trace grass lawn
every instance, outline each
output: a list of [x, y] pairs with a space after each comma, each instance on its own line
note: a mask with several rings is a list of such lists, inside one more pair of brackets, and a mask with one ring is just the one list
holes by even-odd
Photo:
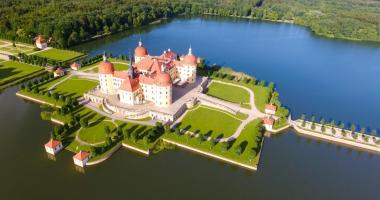
[[83, 128], [79, 131], [78, 136], [80, 139], [86, 142], [94, 144], [97, 143], [104, 142], [107, 137], [107, 135], [104, 130], [104, 129], [107, 125], [110, 129], [112, 133], [116, 128], [115, 124], [109, 121], [103, 121], [105, 120], [98, 122], [97, 121], [93, 122], [90, 122], [89, 127]]
[[249, 105], [250, 97], [249, 93], [245, 90], [241, 88], [229, 85], [214, 82], [208, 87], [207, 94], [209, 95], [217, 98], [235, 103]]
[[0, 85], [10, 82], [15, 81], [21, 78], [23, 78], [34, 73], [44, 70], [42, 67], [32, 65], [13, 61], [8, 61], [0, 63]]
[[10, 46], [2, 47], [0, 49], [1, 51], [5, 51], [11, 54], [15, 55], [19, 53], [30, 53], [35, 52], [34, 47], [24, 46], [19, 46], [13, 47], [12, 45], [8, 45]]
[[233, 134], [238, 127], [242, 122], [238, 119], [234, 118], [231, 114], [229, 114], [202, 106], [200, 106], [188, 112], [181, 122], [180, 127], [181, 129], [185, 129], [189, 131], [197, 133], [198, 132], [215, 137], [219, 136], [223, 133], [223, 137], [227, 137]]
[[57, 85], [55, 89], [53, 89], [54, 92], [58, 92], [59, 94], [68, 95], [75, 98], [81, 97], [84, 93], [94, 88], [95, 88], [98, 83], [97, 81], [93, 80], [86, 79], [82, 79], [75, 77], [71, 77], [71, 78], [58, 85]]
[[[97, 82], [93, 80], [85, 79], [80, 79], [76, 77], [71, 77], [71, 78], [65, 81], [58, 85], [57, 86], [53, 91], [66, 96], [70, 96], [76, 98], [80, 97], [84, 94], [83, 93], [88, 91], [93, 88], [97, 85]], [[36, 94], [32, 92], [28, 92], [25, 90], [21, 91], [19, 91], [19, 93], [37, 99], [53, 104], [53, 105], [62, 106], [64, 103], [60, 101], [56, 101], [53, 97], [49, 97], [41, 94]], [[61, 77], [42, 83], [38, 86], [41, 91], [47, 91], [48, 88], [57, 83], [67, 77]]]
[[267, 87], [257, 86], [259, 85], [248, 84], [244, 82], [230, 81], [232, 80], [223, 79], [214, 77], [211, 79], [219, 80], [224, 82], [236, 84], [244, 86], [250, 89], [254, 92], [255, 96], [255, 104], [259, 111], [264, 112], [267, 99], [270, 97], [270, 89]]
[[60, 61], [69, 61], [82, 56], [85, 55], [82, 53], [73, 51], [58, 49], [54, 49], [54, 48], [52, 49], [47, 50], [34, 54], [36, 55], [50, 59]]
[[129, 65], [127, 64], [117, 63], [112, 64], [114, 65], [114, 69], [117, 71], [127, 71], [129, 67]]
[[[213, 146], [211, 140], [205, 141], [200, 142], [197, 138], [186, 135], [179, 136], [174, 133], [166, 133], [163, 138], [176, 142], [210, 153], [241, 163], [246, 164], [253, 166], [257, 165], [259, 161], [261, 149], [261, 144], [259, 144], [254, 140], [259, 130], [256, 126], [260, 125], [260, 120], [255, 120], [248, 124], [241, 134], [232, 145], [231, 144], [227, 150], [222, 149], [222, 144], [218, 143]], [[242, 153], [238, 154], [235, 147], [240, 145], [242, 148], [241, 152]], [[258, 154], [252, 154], [251, 148], [255, 148]]]

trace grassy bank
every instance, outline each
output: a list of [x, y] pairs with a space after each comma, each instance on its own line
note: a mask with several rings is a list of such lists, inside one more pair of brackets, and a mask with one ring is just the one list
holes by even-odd
[[262, 133], [261, 124], [261, 120], [256, 120], [248, 124], [239, 137], [235, 141], [231, 142], [227, 145], [224, 143], [215, 143], [213, 139], [206, 141], [202, 141], [196, 137], [192, 137], [189, 135], [179, 135], [176, 133], [166, 133], [163, 138], [203, 151], [212, 154], [240, 163], [245, 164], [252, 166], [257, 166], [260, 158], [261, 148]]

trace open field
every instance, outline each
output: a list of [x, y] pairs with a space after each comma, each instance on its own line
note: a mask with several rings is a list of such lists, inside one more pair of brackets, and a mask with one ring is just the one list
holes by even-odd
[[223, 137], [227, 137], [233, 134], [241, 123], [241, 120], [235, 116], [228, 114], [224, 112], [202, 106], [199, 106], [188, 112], [180, 123], [180, 128], [196, 133], [200, 132], [200, 133], [214, 137], [222, 136]]
[[98, 83], [97, 81], [86, 79], [82, 79], [75, 77], [71, 77], [71, 78], [56, 86], [56, 87], [53, 91], [66, 96], [70, 96], [75, 98], [79, 98], [80, 97], [86, 92], [94, 88], [95, 88]]
[[229, 85], [221, 84], [222, 83], [213, 82], [208, 88], [207, 93], [208, 95], [224, 100], [231, 102], [240, 104], [249, 105], [250, 98], [249, 93], [245, 90], [241, 88]]
[[45, 57], [49, 59], [60, 61], [70, 61], [85, 55], [82, 53], [73, 51], [58, 49], [50, 49], [48, 50], [42, 51], [35, 54], [36, 55], [41, 57]]
[[13, 82], [14, 81], [18, 81], [21, 79], [27, 78], [31, 75], [39, 72], [43, 72], [45, 70], [41, 67], [32, 65], [13, 61], [8, 61], [0, 63], [0, 85]]

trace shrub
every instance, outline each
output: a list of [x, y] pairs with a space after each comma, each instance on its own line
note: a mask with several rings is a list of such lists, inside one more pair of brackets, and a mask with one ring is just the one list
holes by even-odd
[[204, 135], [203, 134], [199, 133], [197, 139], [200, 145], [203, 141], [204, 137]]
[[222, 142], [221, 144], [221, 148], [223, 151], [227, 151], [229, 147], [229, 143], [227, 142]]
[[241, 145], [237, 145], [235, 148], [235, 152], [237, 155], [241, 155], [242, 151], [242, 149]]
[[265, 80], [261, 80], [259, 83], [259, 86], [264, 87], [266, 83], [266, 81]]
[[86, 119], [81, 119], [80, 122], [81, 127], [83, 128], [88, 127], [88, 120]]
[[316, 126], [314, 122], [311, 124], [311, 129], [314, 130], [315, 130]]
[[40, 114], [42, 120], [50, 120], [51, 118], [51, 112], [46, 111], [42, 111]]

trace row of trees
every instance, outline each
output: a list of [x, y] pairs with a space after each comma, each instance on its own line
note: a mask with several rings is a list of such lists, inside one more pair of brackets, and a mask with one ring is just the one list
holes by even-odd
[[15, 61], [17, 61], [29, 64], [36, 65], [40, 66], [45, 67], [48, 65], [60, 67], [65, 67], [70, 65], [71, 63], [64, 61], [60, 61], [39, 56], [35, 54], [29, 55], [28, 55], [24, 53], [19, 53], [17, 57], [12, 55], [9, 56], [9, 59]]
[[[205, 135], [201, 133], [198, 133], [195, 135], [188, 133], [184, 133], [179, 127], [174, 130], [167, 131], [168, 134], [176, 137], [179, 139], [181, 138], [186, 140], [187, 142], [196, 141], [200, 145], [206, 145], [210, 150], [214, 150], [218, 151], [219, 150], [225, 153], [225, 152], [230, 151], [234, 152], [238, 156], [242, 155], [246, 151], [250, 151], [246, 153], [248, 153], [250, 160], [256, 157], [256, 156], [259, 151], [261, 143], [263, 137], [263, 133], [264, 129], [261, 123], [258, 123], [254, 130], [256, 134], [252, 134], [256, 136], [249, 141], [244, 140], [238, 144], [235, 144], [236, 140], [220, 142], [221, 137], [214, 138]], [[247, 149], [248, 143], [251, 143], [252, 148]], [[215, 147], [220, 146], [217, 148]]]
[[236, 0], [226, 1], [204, 0], [174, 0], [170, 1], [164, 0], [132, 0], [110, 1], [106, 3], [102, 0], [83, 0], [79, 2], [75, 0], [57, 1], [47, 0], [42, 2], [38, 0], [31, 0], [27, 1], [5, 1], [0, 9], [0, 13], [5, 17], [0, 18], [0, 37], [15, 40], [31, 43], [36, 35], [40, 34], [54, 37], [53, 46], [64, 47], [72, 46], [97, 35], [109, 34], [147, 24], [161, 18], [167, 18], [182, 14], [190, 14], [197, 15], [208, 14], [222, 16], [231, 16], [270, 20], [288, 20], [298, 24], [308, 26], [318, 34], [332, 37], [365, 40], [370, 41], [380, 41], [380, 26], [379, 22], [380, 14], [380, 3], [370, 1], [322, 0], [311, 3], [307, 1], [295, 0], [280, 1], [276, 0]]
[[191, 9], [191, 13], [196, 14], [208, 14], [222, 16], [244, 17], [261, 20], [288, 21], [309, 27], [317, 34], [329, 37], [357, 40], [372, 41], [380, 42], [380, 3], [375, 1], [369, 1], [359, 0], [355, 1], [339, 0], [321, 0], [312, 2], [300, 0], [289, 0], [285, 1], [273, 0], [263, 0], [239, 1], [239, 4], [234, 1], [221, 1], [217, 2], [210, 0], [203, 3], [205, 4], [197, 4], [194, 2]]
[[108, 1], [105, 4], [103, 0], [86, 0], [78, 1], [74, 0], [58, 1], [53, 1], [49, 0], [41, 2], [40, 0], [31, 0], [26, 2], [10, 1], [3, 2], [4, 5], [0, 8], [0, 12], [5, 17], [0, 19], [0, 32], [7, 37], [16, 38], [33, 38], [39, 34], [54, 37], [54, 46], [61, 47], [65, 47], [72, 46], [97, 35], [109, 34], [135, 27], [147, 24], [158, 19], [170, 17], [183, 13], [187, 4], [180, 0], [171, 1], [161, 0], [137, 0]]
[[[324, 132], [326, 126], [329, 126], [333, 128], [337, 128], [341, 129], [350, 130], [353, 133], [358, 132], [362, 134], [370, 134], [373, 136], [378, 136], [378, 130], [375, 128], [372, 129], [358, 126], [353, 123], [349, 124], [349, 126], [348, 126], [343, 122], [338, 122], [332, 119], [329, 122], [323, 118], [320, 118], [319, 121], [317, 121], [315, 116], [314, 115], [309, 118], [311, 119], [306, 119], [306, 115], [304, 114], [302, 114], [300, 119], [302, 120], [302, 124], [300, 124], [304, 127], [306, 126], [306, 122], [309, 121], [313, 124], [311, 124], [311, 129], [315, 130], [316, 128], [316, 123], [320, 124], [322, 132]], [[343, 134], [344, 133], [346, 132], [343, 130]]]

